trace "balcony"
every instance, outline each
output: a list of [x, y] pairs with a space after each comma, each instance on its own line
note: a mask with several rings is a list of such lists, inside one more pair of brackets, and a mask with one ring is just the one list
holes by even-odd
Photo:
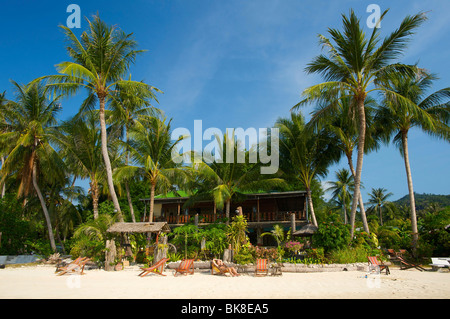
[[[295, 214], [295, 221], [305, 221], [306, 219], [305, 213], [302, 211], [286, 211], [284, 212], [259, 212], [259, 218], [257, 212], [245, 213], [243, 214], [247, 220], [250, 226], [260, 224], [265, 224], [286, 223], [291, 222], [291, 214]], [[173, 226], [178, 225], [182, 225], [188, 222], [193, 218], [195, 218], [196, 214], [178, 215], [162, 216], [158, 217], [156, 221], [164, 221]], [[198, 224], [205, 224], [214, 223], [216, 220], [224, 218], [226, 216], [223, 214], [206, 214], [200, 215], [199, 213], [198, 218]]]

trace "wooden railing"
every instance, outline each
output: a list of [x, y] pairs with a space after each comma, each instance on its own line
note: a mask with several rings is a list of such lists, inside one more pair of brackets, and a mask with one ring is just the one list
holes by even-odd
[[[302, 220], [306, 219], [304, 212], [300, 211], [289, 211], [285, 212], [260, 212], [258, 220], [258, 214], [253, 212], [244, 214], [248, 222], [280, 221], [290, 221], [290, 216], [292, 213], [295, 214], [295, 220]], [[158, 221], [165, 221], [169, 224], [184, 224], [190, 221], [196, 214], [191, 214], [187, 215], [183, 214], [178, 216], [176, 215], [172, 216], [160, 217], [159, 216]], [[212, 223], [221, 218], [226, 216], [223, 214], [207, 214], [203, 215], [199, 215], [198, 220], [199, 223]]]

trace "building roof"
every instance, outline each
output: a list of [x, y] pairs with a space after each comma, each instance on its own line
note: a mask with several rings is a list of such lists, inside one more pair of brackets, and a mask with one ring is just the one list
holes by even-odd
[[170, 226], [165, 222], [141, 222], [135, 223], [119, 222], [112, 225], [106, 232], [113, 233], [137, 233], [158, 232], [170, 232]]

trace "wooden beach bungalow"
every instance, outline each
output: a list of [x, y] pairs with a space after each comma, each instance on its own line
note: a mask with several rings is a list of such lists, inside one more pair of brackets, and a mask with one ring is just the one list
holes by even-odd
[[[275, 224], [284, 226], [286, 229], [291, 228], [295, 231], [308, 223], [306, 199], [306, 191], [290, 191], [288, 192], [274, 192], [246, 194], [245, 199], [231, 203], [230, 217], [237, 215], [237, 208], [242, 207], [243, 215], [247, 218], [250, 233], [249, 235], [252, 242], [263, 244], [263, 238], [259, 237], [262, 232], [271, 230]], [[225, 217], [225, 210], [217, 210], [212, 200], [198, 201], [191, 205], [185, 205], [189, 198], [186, 193], [180, 191], [176, 193], [171, 193], [166, 196], [157, 196], [154, 201], [154, 222], [167, 222], [170, 227], [175, 227], [180, 226], [192, 220], [200, 226], [212, 223]], [[141, 199], [145, 204], [145, 215], [148, 210], [150, 198]]]

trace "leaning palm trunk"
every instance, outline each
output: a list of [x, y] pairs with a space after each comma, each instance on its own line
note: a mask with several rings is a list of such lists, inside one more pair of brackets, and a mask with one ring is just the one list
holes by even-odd
[[125, 186], [127, 198], [129, 206], [131, 217], [132, 218], [132, 222], [134, 223], [136, 222], [135, 213], [134, 215], [134, 210], [130, 193], [130, 191], [129, 187], [128, 182], [125, 182]]
[[[360, 193], [359, 200], [359, 204], [361, 213], [361, 217], [363, 224], [364, 230], [369, 234], [370, 232], [365, 211], [364, 204], [361, 192]], [[349, 167], [353, 177], [354, 180], [355, 178], [355, 171], [353, 166], [351, 154], [347, 154], [347, 156]]]
[[358, 145], [357, 158], [356, 173], [354, 177], [354, 194], [353, 199], [350, 219], [351, 229], [351, 238], [353, 239], [355, 223], [356, 211], [360, 197], [360, 186], [362, 170], [363, 163], [364, 149], [366, 128], [365, 109], [364, 102], [365, 96], [360, 97], [357, 103], [358, 107], [359, 121], [359, 130]]
[[54, 252], [56, 252], [56, 247], [55, 240], [52, 227], [50, 218], [46, 205], [45, 201], [38, 185], [36, 175], [36, 163], [33, 163], [32, 174], [32, 179], [33, 185], [38, 196], [43, 210], [47, 225], [48, 231], [51, 247]]
[[100, 95], [99, 97], [100, 105], [100, 109], [99, 116], [100, 114], [101, 137], [101, 146], [106, 172], [109, 191], [115, 208], [117, 210], [119, 221], [124, 222], [120, 207], [114, 187], [112, 175], [112, 171], [110, 159], [108, 154], [107, 143], [107, 136], [105, 116], [105, 97]]
[[410, 201], [410, 213], [412, 232], [412, 249], [414, 254], [417, 247], [418, 236], [417, 217], [416, 218], [415, 200], [413, 186], [411, 171], [409, 161], [408, 147], [407, 136], [407, 132], [402, 132], [402, 143], [404, 159], [408, 185]]
[[315, 214], [314, 210], [313, 203], [311, 195], [311, 191], [310, 188], [307, 188], [307, 198], [310, 211], [311, 217], [313, 224], [313, 225], [317, 227], [318, 225]]

